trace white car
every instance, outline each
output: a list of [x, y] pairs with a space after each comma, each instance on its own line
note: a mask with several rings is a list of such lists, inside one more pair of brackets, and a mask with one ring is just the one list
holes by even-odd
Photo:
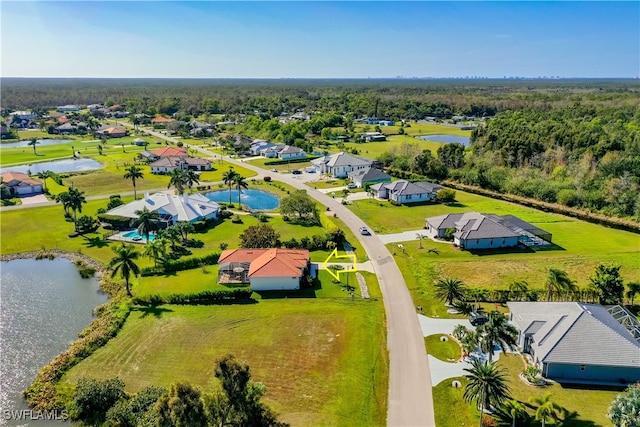
[[368, 227], [360, 227], [360, 229], [359, 230], [361, 235], [370, 235], [370, 233], [368, 229], [366, 228]]
[[354, 183], [349, 183], [347, 186], [348, 189], [353, 189], [357, 188], [357, 185]]

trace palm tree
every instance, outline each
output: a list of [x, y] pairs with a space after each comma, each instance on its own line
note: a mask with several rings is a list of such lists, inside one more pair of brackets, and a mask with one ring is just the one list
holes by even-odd
[[135, 262], [139, 255], [139, 254], [132, 245], [125, 245], [124, 242], [121, 246], [112, 248], [116, 256], [112, 258], [109, 264], [109, 268], [113, 268], [111, 276], [112, 277], [119, 273], [121, 278], [125, 280], [126, 291], [128, 296], [131, 296], [129, 280], [132, 274], [136, 277], [140, 274], [140, 268]]
[[461, 342], [462, 351], [464, 356], [471, 354], [478, 346], [480, 337], [476, 331], [467, 331], [467, 333], [462, 337]]
[[554, 421], [557, 421], [559, 418], [558, 412], [562, 411], [562, 407], [551, 400], [552, 394], [553, 393], [549, 392], [540, 397], [535, 398], [533, 397], [529, 397], [529, 402], [536, 407], [535, 418], [536, 420], [541, 421], [541, 426], [545, 427], [546, 422], [549, 418]]
[[506, 401], [499, 407], [494, 416], [498, 422], [498, 426], [523, 427], [531, 425], [531, 416], [526, 411], [525, 406], [515, 399], [511, 399]]
[[513, 325], [509, 324], [506, 316], [498, 311], [492, 311], [488, 316], [488, 321], [477, 328], [480, 334], [480, 344], [481, 350], [488, 353], [489, 360], [491, 363], [494, 346], [499, 344], [504, 354], [507, 348], [513, 351], [517, 348], [518, 330]]
[[86, 199], [83, 192], [74, 187], [70, 187], [68, 191], [68, 198], [67, 200], [69, 208], [73, 211], [74, 217], [74, 228], [77, 232], [77, 212], [82, 212], [82, 205], [87, 203]]
[[154, 261], [154, 267], [157, 267], [158, 261], [162, 261], [166, 255], [166, 246], [167, 240], [163, 238], [157, 238], [149, 242], [149, 240], [142, 255], [152, 258]]
[[125, 169], [125, 173], [123, 177], [125, 179], [131, 179], [133, 185], [134, 193], [134, 200], [137, 200], [136, 185], [136, 179], [143, 179], [144, 175], [141, 168], [135, 165], [131, 165]]
[[640, 294], [640, 282], [629, 282], [628, 284], [627, 282], [628, 291], [626, 292], [626, 296], [630, 301], [631, 305], [634, 305], [634, 299], [637, 294]]
[[138, 125], [141, 124], [141, 118], [136, 115], [135, 114], [131, 120], [131, 121], [134, 126], [134, 130], [138, 131]]
[[183, 195], [186, 185], [187, 187], [188, 181], [187, 176], [185, 171], [179, 168], [175, 168], [170, 174], [170, 180], [167, 188], [174, 186], [179, 195]]
[[575, 283], [571, 280], [566, 272], [562, 270], [554, 268], [549, 268], [546, 284], [547, 288], [547, 300], [550, 301], [554, 292], [558, 293], [563, 292], [569, 292], [575, 289]]
[[241, 190], [244, 189], [248, 189], [248, 185], [244, 177], [237, 173], [234, 179], [234, 183], [238, 192], [238, 208], [240, 208], [241, 204]]
[[46, 180], [50, 177], [52, 176], [53, 172], [49, 170], [45, 170], [45, 171], [40, 172], [37, 174], [38, 178], [42, 180], [43, 184], [43, 188], [45, 193], [47, 192]]
[[459, 300], [463, 299], [465, 294], [466, 288], [464, 284], [461, 280], [450, 278], [443, 278], [445, 279], [440, 279], [436, 282], [435, 287], [436, 288], [435, 293], [436, 297], [442, 300], [446, 301], [447, 305], [452, 305], [454, 300], [458, 299]]
[[149, 236], [152, 231], [155, 231], [159, 229], [158, 223], [160, 219], [159, 215], [157, 211], [149, 211], [145, 206], [142, 210], [135, 211], [135, 214], [139, 217], [132, 221], [137, 228], [138, 233], [145, 236], [147, 246], [149, 243]]
[[454, 337], [460, 342], [469, 331], [464, 325], [460, 324], [455, 326], [453, 330], [452, 335]]
[[33, 149], [34, 155], [37, 155], [36, 149], [36, 145], [40, 144], [40, 141], [37, 140], [37, 138], [31, 138], [30, 142], [27, 145], [32, 147]]
[[185, 221], [181, 221], [183, 222], [178, 222], [175, 226], [180, 233], [181, 237], [182, 237], [183, 241], [187, 241], [189, 233], [194, 233], [195, 229], [192, 223]]
[[484, 363], [477, 360], [473, 360], [471, 368], [463, 369], [470, 374], [464, 376], [468, 379], [463, 396], [464, 400], [467, 402], [475, 401], [480, 412], [480, 426], [482, 426], [482, 419], [485, 408], [497, 407], [501, 405], [504, 401], [510, 398], [510, 392], [506, 380], [505, 372], [492, 363]]
[[528, 283], [525, 281], [513, 281], [509, 286], [509, 290], [511, 298], [515, 300], [520, 300], [527, 293], [528, 289]]
[[454, 302], [453, 307], [457, 312], [459, 314], [467, 316], [471, 315], [474, 311], [476, 311], [475, 307], [470, 303], [465, 301], [456, 301], [458, 302]]
[[170, 226], [163, 231], [162, 236], [167, 239], [170, 243], [171, 247], [171, 250], [175, 252], [176, 248], [176, 242], [180, 241], [182, 234], [181, 234], [179, 229], [175, 226]]
[[223, 173], [222, 177], [223, 179], [224, 184], [228, 185], [229, 189], [229, 204], [233, 203], [232, 202], [231, 197], [231, 189], [234, 183], [236, 178], [235, 178], [238, 174], [238, 173], [234, 171], [232, 167], [230, 167], [228, 171]]
[[199, 184], [199, 178], [195, 171], [188, 169], [186, 170], [185, 171], [185, 177], [186, 183], [190, 191], [192, 189], [193, 185]]
[[61, 203], [63, 207], [64, 211], [65, 218], [70, 216], [69, 212], [70, 206], [69, 199], [69, 195], [68, 190], [67, 192], [63, 192], [58, 194], [54, 197], [55, 202], [57, 203]]

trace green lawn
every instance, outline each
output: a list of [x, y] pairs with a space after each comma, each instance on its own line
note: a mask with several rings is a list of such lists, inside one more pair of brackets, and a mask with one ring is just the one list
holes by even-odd
[[250, 164], [264, 169], [270, 170], [275, 169], [279, 172], [284, 173], [298, 169], [303, 169], [312, 165], [311, 161], [300, 162], [294, 163], [274, 165], [266, 165], [267, 162], [279, 160], [280, 159], [268, 158], [262, 158], [246, 161]]
[[501, 214], [513, 214], [552, 233], [555, 246], [548, 250], [522, 251], [471, 252], [458, 250], [448, 243], [442, 243], [424, 239], [420, 250], [418, 240], [403, 242], [404, 253], [394, 244], [388, 246], [393, 253], [413, 297], [415, 305], [423, 305], [426, 315], [449, 317], [443, 304], [434, 298], [431, 284], [440, 277], [448, 276], [462, 279], [469, 287], [493, 287], [504, 290], [514, 280], [526, 280], [531, 288], [542, 288], [549, 267], [556, 267], [567, 271], [570, 277], [580, 286], [587, 286], [594, 269], [600, 263], [610, 263], [622, 265], [621, 273], [626, 282], [640, 276], [640, 265], [637, 261], [640, 250], [640, 236], [634, 233], [613, 229], [579, 220], [477, 195], [457, 191], [458, 204], [451, 206], [438, 204], [415, 206], [394, 206], [387, 202], [365, 200], [355, 201], [348, 207], [378, 232], [391, 233], [424, 228], [426, 217], [450, 213], [474, 211]]
[[[556, 383], [543, 388], [533, 387], [524, 383], [518, 376], [524, 367], [521, 357], [517, 355], [501, 355], [498, 364], [506, 370], [512, 397], [524, 403], [528, 403], [530, 397], [542, 396], [545, 392], [552, 392], [552, 401], [569, 410], [578, 412], [578, 418], [569, 425], [576, 427], [613, 426], [606, 416], [609, 405], [623, 389], [603, 389], [596, 387], [581, 386], [577, 387], [567, 387]], [[437, 427], [456, 427], [462, 425], [474, 425], [469, 423], [474, 421], [478, 424], [479, 414], [473, 404], [466, 404], [462, 398], [464, 387], [457, 389], [451, 387], [454, 378], [444, 381], [433, 388]], [[467, 379], [456, 377], [465, 384]], [[455, 417], [450, 416], [455, 413]]]
[[[454, 338], [445, 334], [434, 334], [436, 335], [431, 335], [424, 338], [427, 353], [445, 362], [455, 362], [459, 360], [461, 356], [461, 348]], [[440, 341], [443, 336], [447, 338], [447, 341]]]
[[261, 299], [256, 304], [207, 306], [163, 306], [153, 309], [134, 310], [117, 337], [76, 366], [63, 379], [63, 383], [75, 383], [82, 375], [103, 379], [118, 375], [127, 385], [127, 389], [134, 392], [150, 385], [168, 386], [178, 381], [188, 381], [205, 390], [210, 390], [214, 384], [213, 370], [216, 360], [229, 353], [250, 364], [254, 380], [263, 382], [269, 389], [264, 400], [280, 414], [281, 419], [294, 425], [343, 426], [384, 425], [386, 420], [388, 365], [385, 342], [384, 313], [381, 301], [352, 300], [344, 293], [341, 298], [307, 298]]

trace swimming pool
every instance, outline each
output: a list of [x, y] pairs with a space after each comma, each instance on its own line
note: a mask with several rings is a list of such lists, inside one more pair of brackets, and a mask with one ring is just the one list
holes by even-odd
[[[279, 199], [275, 196], [267, 192], [251, 189], [243, 190], [240, 196], [241, 204], [248, 206], [250, 209], [259, 210], [270, 210], [278, 208], [280, 204]], [[228, 189], [221, 191], [217, 191], [204, 194], [208, 199], [217, 202], [229, 202], [230, 193]], [[231, 190], [231, 201], [234, 205], [238, 203], [238, 190]]]
[[[128, 239], [136, 241], [142, 241], [146, 240], [144, 235], [140, 235], [137, 231], [138, 230], [133, 230], [122, 235], [122, 237]], [[149, 241], [153, 241], [155, 239], [155, 235], [154, 233], [150, 233], [149, 237]]]

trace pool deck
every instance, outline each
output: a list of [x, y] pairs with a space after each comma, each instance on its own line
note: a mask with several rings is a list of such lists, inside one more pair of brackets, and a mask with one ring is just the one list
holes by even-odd
[[[143, 236], [140, 240], [129, 238], [124, 236], [129, 233], [136, 230], [129, 230], [125, 231], [122, 231], [115, 234], [106, 238], [109, 240], [118, 241], [130, 243], [145, 244], [146, 240]], [[154, 239], [150, 239], [151, 242]]]

